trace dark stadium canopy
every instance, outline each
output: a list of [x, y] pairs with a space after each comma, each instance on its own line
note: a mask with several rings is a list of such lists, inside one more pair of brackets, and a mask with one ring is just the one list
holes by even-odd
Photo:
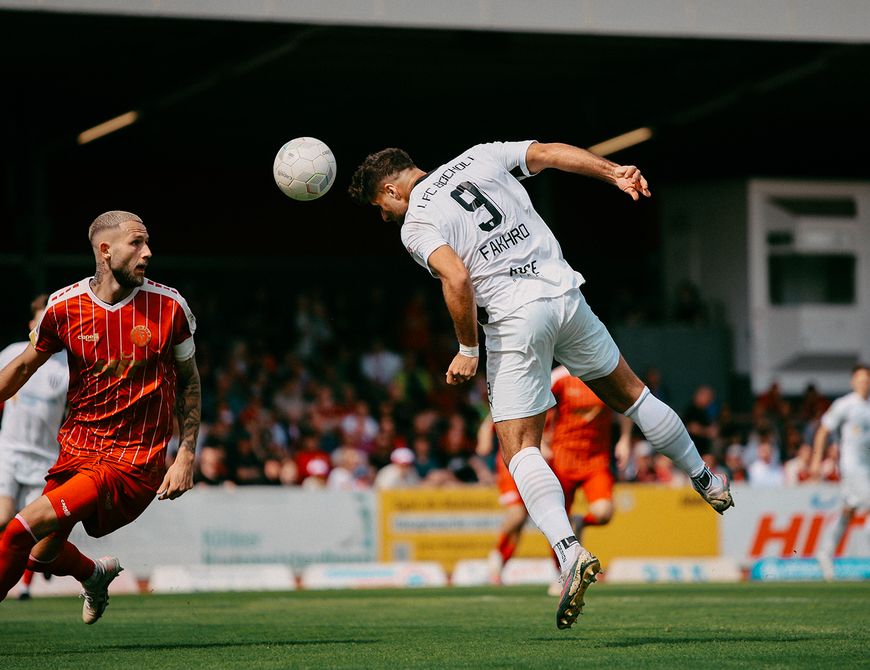
[[[327, 273], [349, 278], [361, 271], [386, 265], [389, 272], [416, 272], [403, 253], [394, 229], [351, 204], [344, 191], [354, 167], [370, 151], [387, 146], [404, 146], [422, 167], [433, 166], [478, 141], [527, 138], [590, 145], [644, 125], [654, 128], [654, 139], [611, 157], [642, 166], [654, 189], [684, 181], [757, 176], [867, 179], [870, 47], [859, 44], [765, 42], [341, 27], [15, 12], [0, 12], [4, 197], [0, 209], [3, 225], [2, 272], [47, 254], [51, 265], [89, 263], [83, 230], [97, 213], [116, 207], [140, 212], [149, 224], [156, 251], [176, 265], [212, 264], [215, 257], [263, 259], [261, 266], [298, 274]], [[656, 201], [635, 205], [599, 184], [554, 174], [528, 183], [549, 215], [570, 259], [586, 269], [626, 272], [656, 249]], [[338, 181], [328, 196], [312, 204], [289, 201], [271, 182], [272, 157], [283, 142], [301, 134], [326, 140], [338, 159]], [[128, 110], [140, 110], [140, 122], [82, 147], [76, 144], [77, 133]]]

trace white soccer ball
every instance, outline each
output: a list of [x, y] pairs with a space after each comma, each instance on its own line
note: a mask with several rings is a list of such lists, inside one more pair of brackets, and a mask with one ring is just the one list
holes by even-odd
[[276, 155], [273, 166], [273, 174], [276, 184], [284, 194], [296, 200], [307, 201], [319, 198], [329, 190], [334, 181], [337, 167], [333, 153], [327, 145], [318, 139], [310, 137], [300, 137], [291, 140], [283, 145]]

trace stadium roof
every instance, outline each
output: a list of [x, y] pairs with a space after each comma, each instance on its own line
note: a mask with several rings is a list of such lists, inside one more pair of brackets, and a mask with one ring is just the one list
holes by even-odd
[[[371, 27], [0, 11], [0, 66], [6, 102], [0, 111], [5, 147], [2, 162], [8, 193], [0, 213], [5, 220], [55, 222], [46, 248], [56, 253], [79, 251], [80, 235], [66, 237], [67, 224], [79, 226], [107, 208], [120, 207], [178, 221], [209, 217], [221, 234], [204, 238], [179, 229], [172, 241], [178, 250], [246, 253], [244, 246], [226, 242], [242, 223], [278, 221], [284, 236], [271, 250], [326, 256], [345, 248], [364, 254], [396, 246], [394, 231], [364, 226], [374, 214], [360, 215], [343, 193], [353, 167], [370, 151], [389, 145], [404, 146], [426, 168], [481, 140], [532, 138], [589, 145], [639, 127], [652, 127], [654, 138], [612, 158], [641, 165], [655, 187], [684, 180], [763, 176], [868, 179], [866, 119], [870, 118], [866, 74], [870, 69], [870, 45], [850, 42], [695, 39], [518, 32]], [[281, 143], [299, 134], [319, 137], [332, 146], [340, 167], [335, 191], [322, 201], [299, 206], [286, 200], [271, 183], [271, 161]], [[82, 147], [75, 136], [96, 124], [134, 109], [141, 113], [138, 123]], [[26, 252], [31, 238], [21, 231], [5, 247], [12, 253]], [[338, 233], [326, 244], [322, 235], [324, 218]], [[35, 199], [45, 211], [33, 215]]]

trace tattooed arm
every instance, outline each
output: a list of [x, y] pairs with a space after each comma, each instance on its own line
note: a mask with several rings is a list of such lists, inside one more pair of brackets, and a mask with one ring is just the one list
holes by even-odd
[[167, 471], [162, 484], [157, 493], [160, 500], [177, 498], [193, 486], [195, 450], [200, 423], [201, 407], [201, 398], [200, 379], [194, 356], [184, 361], [176, 361], [178, 378], [176, 406], [180, 436], [180, 442], [176, 459]]

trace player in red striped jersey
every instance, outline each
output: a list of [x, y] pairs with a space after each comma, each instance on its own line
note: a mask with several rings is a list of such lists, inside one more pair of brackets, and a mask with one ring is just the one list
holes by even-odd
[[[67, 539], [74, 525], [81, 521], [89, 535], [99, 538], [135, 520], [154, 499], [175, 499], [193, 486], [194, 454], [200, 418], [200, 381], [194, 357], [195, 319], [179, 292], [144, 278], [151, 255], [148, 233], [140, 218], [128, 212], [112, 211], [100, 215], [90, 226], [89, 235], [96, 261], [96, 274], [51, 295], [44, 315], [31, 334], [31, 346], [0, 371], [0, 401], [12, 396], [54, 352], [66, 349], [70, 366], [69, 415], [59, 431], [60, 455], [48, 474], [42, 496], [26, 507], [8, 524], [0, 543], [0, 601], [27, 568], [56, 575], [71, 575], [83, 583], [83, 620], [89, 624], [98, 621], [108, 603], [108, 586], [121, 570], [118, 558], [106, 557], [94, 561], [80, 553]], [[180, 442], [177, 458], [167, 470], [165, 466], [166, 446], [173, 433], [173, 411], [178, 415]]]

